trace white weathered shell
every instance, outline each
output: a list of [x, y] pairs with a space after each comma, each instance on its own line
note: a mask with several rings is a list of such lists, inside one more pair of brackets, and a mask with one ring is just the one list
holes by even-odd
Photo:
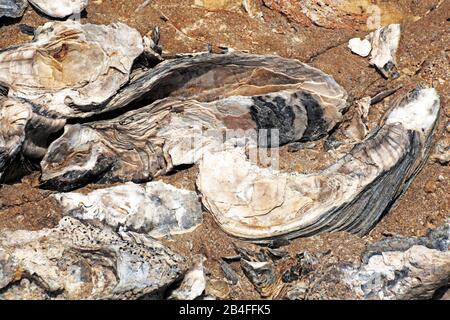
[[0, 84], [9, 88], [9, 96], [24, 99], [35, 104], [41, 113], [48, 114], [63, 118], [76, 117], [85, 117], [96, 113], [102, 104], [118, 91], [129, 79], [129, 74], [134, 61], [143, 51], [142, 37], [139, 32], [119, 22], [108, 26], [88, 24], [83, 25], [74, 21], [50, 22], [36, 30], [34, 41], [20, 46], [6, 49], [0, 52]]
[[79, 14], [88, 6], [89, 0], [28, 0], [32, 5], [45, 14], [51, 17], [58, 18], [64, 18], [75, 14]]
[[370, 53], [372, 49], [372, 46], [370, 41], [366, 39], [361, 40], [360, 38], [353, 38], [349, 40], [348, 45], [352, 52], [359, 55], [363, 57], [367, 57]]
[[231, 235], [255, 241], [281, 236], [291, 237], [312, 235], [320, 232], [344, 230], [362, 234], [370, 230], [396, 198], [401, 195], [422, 164], [429, 150], [430, 138], [433, 132], [439, 111], [439, 97], [434, 89], [418, 88], [393, 109], [382, 128], [329, 168], [313, 174], [284, 173], [270, 168], [261, 168], [247, 160], [244, 149], [238, 149], [206, 154], [200, 163], [197, 184], [204, 205], [213, 215], [220, 226]]
[[147, 234], [155, 238], [189, 232], [201, 224], [203, 219], [201, 204], [196, 193], [191, 191], [176, 188], [162, 182], [150, 182], [145, 185], [131, 183], [93, 191], [88, 194], [74, 193], [62, 193], [54, 195], [63, 209], [63, 214], [72, 216], [82, 220], [97, 220], [115, 228], [122, 226], [127, 230]]
[[400, 40], [401, 30], [400, 24], [392, 24], [385, 27], [380, 28], [370, 34], [367, 38], [371, 41], [372, 49], [370, 57], [370, 64], [375, 65], [380, 72], [387, 77], [391, 77], [396, 65], [396, 54], [399, 44]]

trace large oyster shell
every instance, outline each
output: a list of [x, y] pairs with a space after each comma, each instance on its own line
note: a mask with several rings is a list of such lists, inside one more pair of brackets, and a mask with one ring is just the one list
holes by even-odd
[[133, 106], [149, 102], [162, 98], [147, 106], [131, 111], [111, 120], [98, 121], [81, 125], [67, 125], [63, 135], [51, 145], [41, 164], [43, 187], [61, 190], [69, 190], [93, 181], [104, 183], [116, 181], [147, 181], [156, 176], [167, 173], [175, 166], [195, 163], [208, 150], [223, 147], [223, 134], [241, 128], [241, 140], [253, 142], [265, 140], [255, 134], [261, 129], [276, 129], [279, 134], [279, 141], [266, 135], [266, 144], [283, 144], [294, 141], [316, 139], [326, 134], [341, 120], [346, 104], [347, 93], [329, 76], [296, 60], [286, 59], [275, 56], [265, 56], [236, 53], [223, 55], [204, 54], [180, 58], [164, 62], [152, 69], [147, 74], [126, 87], [108, 103], [106, 109], [127, 108], [131, 101]]
[[293, 237], [306, 236], [328, 231], [348, 231], [360, 234], [366, 234], [405, 190], [423, 164], [428, 155], [430, 142], [439, 113], [439, 97], [434, 89], [418, 87], [393, 108], [382, 127], [373, 132], [369, 137], [331, 167], [317, 173], [309, 174], [284, 173], [268, 168], [261, 168], [247, 160], [244, 152], [239, 149], [206, 154], [200, 163], [197, 183], [204, 205], [212, 214], [220, 226], [231, 235], [250, 240], [258, 241], [281, 236]]
[[121, 23], [116, 23], [108, 26], [88, 24], [83, 25], [75, 21], [50, 22], [41, 27], [37, 28], [33, 41], [20, 46], [5, 49], [0, 51], [0, 84], [9, 88], [9, 96], [23, 99], [34, 104], [37, 113], [44, 115], [61, 118], [86, 117], [98, 112], [102, 105], [122, 87], [129, 80], [129, 76], [133, 62], [143, 51], [142, 37], [139, 32]]

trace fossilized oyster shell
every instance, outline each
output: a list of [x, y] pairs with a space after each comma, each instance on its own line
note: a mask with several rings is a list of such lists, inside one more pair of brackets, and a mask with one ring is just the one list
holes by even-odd
[[27, 0], [0, 0], [0, 18], [5, 17], [14, 18], [18, 18], [22, 16], [28, 4]]
[[88, 24], [83, 25], [76, 21], [50, 22], [36, 29], [34, 41], [20, 46], [5, 49], [0, 51], [0, 84], [9, 88], [9, 97], [20, 98], [32, 103], [36, 113], [50, 117], [62, 118], [87, 117], [100, 111], [102, 105], [124, 85], [129, 79], [129, 74], [134, 61], [143, 51], [142, 37], [139, 32], [121, 23], [112, 24], [108, 26]]
[[58, 1], [50, 0], [27, 0], [40, 11], [51, 17], [58, 18], [64, 18], [71, 15], [79, 14], [87, 7], [89, 0], [56, 0]]
[[393, 108], [382, 127], [373, 132], [365, 141], [353, 148], [351, 152], [325, 170], [310, 174], [283, 173], [269, 168], [261, 168], [247, 160], [243, 150], [238, 149], [206, 154], [200, 163], [197, 184], [203, 203], [223, 229], [230, 234], [242, 238], [255, 241], [264, 240], [284, 235], [288, 237], [307, 236], [327, 231], [347, 231], [360, 234], [366, 234], [409, 185], [411, 181], [423, 164], [429, 152], [430, 142], [439, 113], [439, 97], [434, 89], [418, 87]]
[[[0, 51], [0, 85], [7, 87], [9, 99], [0, 101], [3, 125], [0, 131], [0, 147], [3, 151], [0, 166], [0, 179], [7, 169], [6, 164], [12, 162], [14, 156], [24, 157], [24, 161], [15, 161], [21, 165], [29, 159], [40, 161], [44, 157], [52, 134], [63, 128], [66, 120], [71, 118], [86, 117], [101, 111], [101, 105], [119, 90], [129, 79], [129, 74], [135, 58], [143, 52], [142, 38], [137, 31], [121, 23], [105, 26], [87, 24], [83, 25], [73, 21], [48, 23], [36, 30], [34, 42]], [[5, 143], [9, 144], [9, 148], [14, 144], [14, 150], [5, 151]]]
[[370, 57], [370, 63], [376, 67], [386, 78], [397, 78], [399, 74], [396, 67], [396, 54], [399, 44], [401, 32], [400, 24], [391, 24], [391, 25], [378, 29], [370, 34], [368, 37], [372, 45], [372, 49]]
[[152, 239], [141, 234], [126, 232], [115, 233], [111, 229], [84, 224], [72, 217], [64, 217], [56, 228], [37, 231], [18, 231], [14, 232], [4, 231], [0, 235], [0, 298], [5, 299], [27, 298], [42, 299], [60, 298], [69, 299], [135, 299], [147, 294], [151, 294], [177, 280], [188, 269], [184, 258]]
[[155, 238], [176, 234], [190, 232], [203, 222], [203, 214], [201, 204], [196, 193], [191, 191], [176, 188], [162, 182], [151, 182], [145, 185], [139, 185], [131, 183], [93, 191], [88, 194], [74, 193], [63, 193], [54, 195], [61, 206], [65, 215], [69, 215], [81, 220], [93, 220], [100, 221], [114, 228], [121, 226], [125, 229], [130, 231], [147, 234]]
[[[242, 131], [241, 140], [261, 141], [267, 145], [280, 144], [301, 140], [314, 140], [324, 135], [342, 119], [342, 112], [346, 107], [347, 93], [329, 76], [318, 70], [297, 61], [273, 56], [263, 56], [238, 53], [231, 53], [222, 55], [206, 54], [184, 57], [164, 62], [152, 69], [144, 76], [131, 83], [112, 99], [105, 109], [127, 108], [131, 101], [135, 107], [137, 99], [147, 99], [139, 103], [154, 102], [150, 105], [129, 112], [114, 119], [83, 124], [66, 126], [64, 134], [50, 146], [47, 154], [41, 163], [43, 187], [68, 190], [92, 181], [103, 183], [115, 181], [128, 181], [141, 182], [166, 173], [176, 166], [195, 163], [208, 150], [224, 147], [223, 135], [227, 132], [238, 129]], [[267, 134], [266, 141], [255, 133], [261, 129], [277, 129], [279, 141]], [[255, 135], [245, 134], [244, 130], [252, 131]]]
[[[345, 297], [351, 299], [386, 300], [432, 299], [439, 298], [440, 292], [448, 286], [450, 271], [450, 254], [449, 247], [450, 227], [447, 223], [433, 230], [424, 237], [415, 237], [393, 236], [374, 243], [370, 243], [361, 257], [362, 263], [336, 262], [334, 257], [325, 255], [321, 256], [305, 252], [304, 254], [312, 258], [310, 266], [306, 266], [308, 270], [307, 274], [302, 274], [300, 278], [291, 284], [287, 284], [279, 298], [284, 297], [291, 299], [332, 299]], [[338, 297], [334, 290], [337, 286], [339, 290]]]
[[343, 0], [304, 0], [300, 1], [294, 0], [263, 0], [264, 4], [270, 9], [281, 12], [294, 21], [304, 26], [309, 26], [313, 24], [323, 27], [333, 29], [344, 29], [365, 28], [367, 20], [369, 17], [369, 13], [361, 13], [362, 5], [358, 13], [351, 7], [357, 7], [351, 3], [355, 1]]
[[65, 124], [65, 120], [61, 119], [53, 119], [42, 116], [34, 112], [32, 105], [24, 101], [4, 97], [0, 97], [0, 181], [3, 181], [4, 176], [9, 175], [13, 179], [14, 170], [8, 170], [15, 165], [26, 165], [26, 160], [40, 159], [45, 155], [47, 148], [50, 135], [62, 129]]

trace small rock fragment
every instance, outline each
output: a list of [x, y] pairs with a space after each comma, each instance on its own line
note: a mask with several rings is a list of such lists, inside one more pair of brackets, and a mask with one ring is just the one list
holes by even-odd
[[244, 272], [244, 273], [262, 297], [269, 297], [273, 296], [277, 294], [281, 288], [278, 279], [274, 266], [271, 262], [262, 262], [248, 261], [243, 259], [241, 262], [241, 266]]
[[193, 300], [198, 297], [202, 295], [206, 288], [206, 277], [204, 268], [203, 264], [206, 259], [203, 255], [198, 255], [194, 257], [192, 266], [185, 276], [180, 286], [171, 293], [169, 299], [180, 300]]
[[372, 49], [372, 46], [369, 40], [365, 39], [361, 40], [360, 38], [354, 38], [349, 40], [348, 46], [351, 50], [354, 53], [363, 57], [367, 57], [370, 53]]
[[234, 271], [228, 263], [222, 260], [220, 262], [221, 271], [222, 270], [227, 280], [229, 280], [232, 285], [235, 285], [239, 282], [239, 278], [235, 271]]
[[56, 0], [58, 1], [52, 0], [28, 0], [32, 5], [40, 11], [48, 16], [55, 18], [63, 18], [67, 17], [71, 15], [80, 14], [88, 5], [89, 0]]

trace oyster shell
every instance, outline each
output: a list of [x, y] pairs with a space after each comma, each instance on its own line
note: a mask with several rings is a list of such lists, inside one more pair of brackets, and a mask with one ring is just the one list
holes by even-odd
[[0, 299], [14, 299], [27, 297], [37, 299], [134, 299], [154, 293], [175, 281], [187, 271], [186, 259], [151, 238], [129, 232], [116, 233], [108, 228], [86, 225], [71, 217], [64, 217], [56, 228], [37, 231], [19, 231], [13, 232], [5, 231], [0, 234]]
[[21, 17], [24, 13], [25, 10], [29, 3], [25, 0], [0, 0], [0, 18], [5, 17], [13, 18], [17, 18]]
[[181, 300], [194, 300], [202, 295], [206, 288], [207, 282], [207, 278], [205, 272], [204, 263], [206, 259], [203, 255], [198, 255], [193, 257], [192, 266], [186, 274], [180, 286], [173, 291], [168, 299]]
[[386, 78], [397, 78], [399, 75], [396, 65], [396, 54], [399, 44], [401, 32], [400, 24], [393, 24], [380, 28], [370, 34], [367, 38], [371, 41], [372, 49], [370, 56], [370, 63], [376, 67]]
[[[318, 70], [297, 61], [273, 56], [262, 56], [236, 53], [222, 55], [204, 54], [179, 58], [161, 63], [125, 88], [108, 103], [106, 109], [127, 108], [130, 102], [136, 107], [136, 100], [144, 99], [141, 104], [152, 102], [151, 104], [129, 112], [111, 120], [99, 121], [77, 125], [67, 125], [64, 134], [50, 146], [42, 164], [42, 187], [60, 190], [69, 190], [91, 182], [107, 183], [117, 181], [147, 181], [158, 175], [166, 174], [176, 166], [196, 163], [204, 153], [224, 146], [223, 135], [239, 128], [243, 135], [230, 139], [230, 144], [259, 142], [276, 145], [301, 140], [314, 140], [324, 135], [340, 121], [346, 105], [347, 94], [331, 77]], [[256, 136], [259, 129], [276, 129], [279, 134], [279, 141], [275, 141], [275, 136]], [[251, 131], [254, 135], [246, 134], [245, 130]]]
[[[346, 261], [337, 262], [333, 254], [320, 256], [316, 254], [304, 253], [312, 258], [306, 267], [307, 273], [299, 272], [300, 278], [288, 283], [278, 298], [303, 299], [350, 299], [385, 300], [439, 299], [443, 289], [448, 286], [450, 273], [450, 256], [449, 245], [450, 229], [448, 223], [428, 232], [425, 237], [414, 237], [394, 236], [369, 244], [361, 257], [362, 263]], [[299, 267], [294, 265], [291, 270]]]
[[151, 182], [145, 185], [139, 185], [131, 183], [93, 191], [88, 194], [74, 193], [67, 193], [55, 194], [54, 196], [63, 209], [63, 214], [72, 216], [81, 220], [93, 220], [102, 222], [114, 228], [122, 227], [130, 231], [147, 234], [157, 239], [164, 236], [190, 232], [203, 222], [203, 214], [201, 204], [195, 192], [175, 188], [170, 185], [160, 182]]
[[[303, 26], [311, 26], [312, 24], [326, 28], [333, 29], [356, 29], [367, 28], [366, 26], [369, 16], [368, 12], [362, 13], [361, 11], [366, 4], [362, 2], [360, 8], [353, 3], [356, 1], [346, 0], [304, 0], [300, 1], [296, 0], [263, 0], [264, 4], [271, 9], [282, 13], [292, 20]], [[357, 11], [351, 7], [358, 7]]]
[[385, 123], [364, 141], [353, 148], [351, 152], [323, 171], [310, 174], [283, 173], [269, 168], [261, 168], [247, 160], [243, 149], [238, 149], [205, 154], [199, 166], [197, 185], [201, 193], [204, 206], [210, 211], [217, 222], [226, 232], [234, 236], [254, 241], [263, 241], [284, 235], [288, 237], [307, 236], [330, 231], [347, 231], [360, 234], [366, 234], [405, 190], [424, 163], [430, 148], [430, 142], [439, 113], [439, 97], [434, 89], [418, 87], [395, 106], [387, 117]]
[[25, 165], [27, 160], [40, 159], [45, 155], [49, 141], [50, 136], [63, 128], [66, 122], [62, 119], [53, 119], [42, 116], [34, 112], [33, 106], [25, 101], [8, 98], [0, 96], [0, 182], [3, 181], [5, 176], [9, 176], [12, 180], [17, 169], [14, 165]]
[[87, 7], [89, 0], [60, 0], [56, 1], [52, 0], [28, 0], [34, 7], [48, 16], [55, 18], [64, 18], [75, 14], [79, 14]]
[[200, 102], [209, 102], [226, 97], [239, 96], [251, 97], [283, 91], [298, 91], [308, 93], [316, 97], [320, 96], [320, 101], [328, 125], [333, 126], [340, 120], [342, 111], [346, 108], [347, 93], [332, 77], [319, 70], [297, 60], [284, 58], [273, 55], [263, 55], [247, 54], [233, 51], [223, 54], [202, 53], [193, 55], [187, 54], [161, 63], [127, 85], [105, 105], [103, 111], [110, 111], [125, 107], [140, 101], [141, 105], [149, 104], [167, 97], [196, 100]]
[[[101, 105], [119, 90], [129, 79], [133, 62], [143, 51], [142, 38], [137, 31], [121, 23], [106, 26], [86, 24], [82, 25], [74, 20], [64, 22], [50, 22], [37, 29], [32, 42], [16, 47], [8, 48], [0, 51], [0, 86], [6, 87], [10, 99], [0, 101], [2, 127], [0, 131], [0, 148], [3, 149], [0, 164], [0, 179], [7, 169], [5, 164], [12, 162], [14, 156], [24, 157], [23, 161], [15, 161], [23, 165], [27, 160], [40, 161], [44, 157], [52, 134], [62, 129], [67, 119], [82, 118], [101, 112]], [[16, 109], [12, 113], [6, 110]], [[14, 149], [6, 150], [13, 145]], [[17, 116], [21, 117], [17, 123]], [[10, 146], [5, 146], [6, 141]]]
[[354, 53], [366, 58], [370, 53], [370, 64], [375, 66], [385, 78], [397, 78], [399, 75], [396, 64], [396, 54], [399, 44], [401, 32], [400, 24], [392, 24], [378, 29], [371, 33], [362, 40], [359, 38], [354, 38], [349, 40], [348, 46]]
[[102, 25], [82, 24], [73, 20], [63, 22], [50, 22], [36, 29], [34, 40], [23, 45], [9, 48], [0, 51], [0, 85], [4, 86], [9, 88], [9, 97], [24, 99], [34, 105], [35, 112], [48, 117], [59, 118], [70, 118], [90, 116], [101, 111], [101, 106], [117, 92], [129, 79], [131, 68], [134, 61], [143, 51], [142, 37], [139, 32], [122, 23], [118, 23], [107, 26]]

